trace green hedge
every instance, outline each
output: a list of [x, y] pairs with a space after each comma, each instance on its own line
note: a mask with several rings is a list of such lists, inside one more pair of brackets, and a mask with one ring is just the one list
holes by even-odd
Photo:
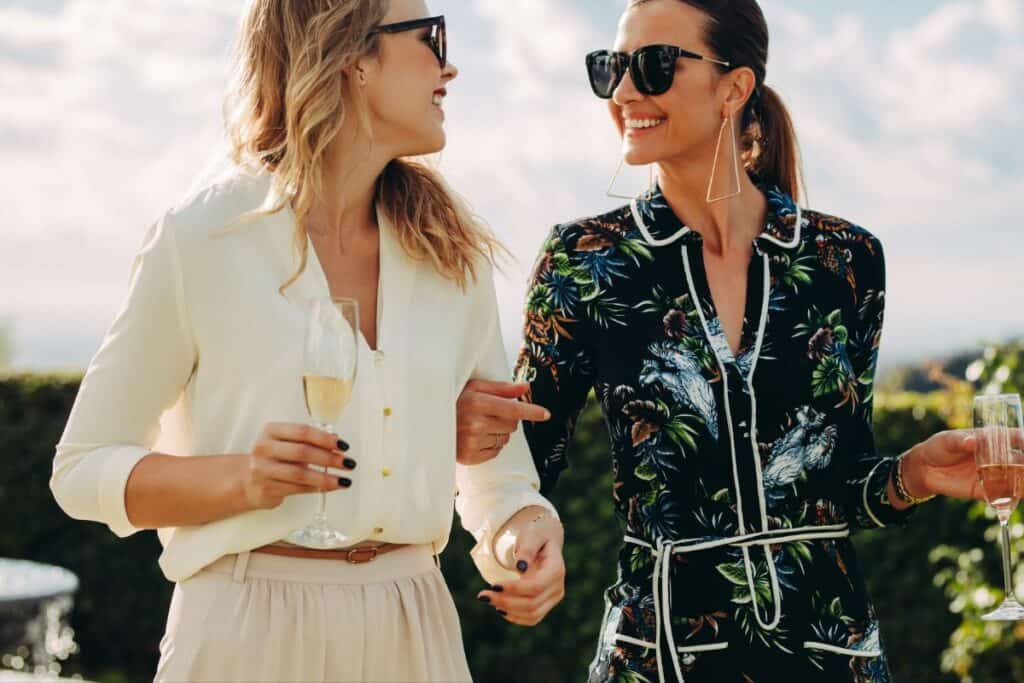
[[0, 472], [0, 503], [4, 511], [4, 522], [0, 526], [0, 556], [55, 564], [73, 571], [80, 581], [71, 622], [80, 651], [67, 665], [63, 673], [80, 673], [89, 679], [109, 681], [152, 679], [172, 586], [161, 576], [156, 561], [161, 548], [154, 532], [140, 534], [120, 540], [101, 524], [72, 521], [57, 507], [48, 488], [54, 447], [59, 439], [77, 391], [78, 377], [19, 376], [0, 381], [0, 451], [6, 465]]
[[[160, 550], [154, 533], [118, 540], [104, 526], [67, 519], [51, 499], [48, 486], [52, 455], [77, 390], [77, 377], [14, 376], [0, 381], [0, 447], [9, 466], [0, 471], [0, 500], [4, 501], [5, 522], [0, 528], [0, 556], [26, 558], [65, 566], [82, 580], [71, 621], [81, 650], [65, 667], [65, 671], [101, 681], [143, 680], [152, 676], [171, 589], [155, 563]], [[622, 535], [612, 511], [610, 474], [604, 425], [592, 402], [580, 421], [571, 465], [553, 496], [567, 527], [568, 596], [543, 624], [530, 630], [506, 624], [474, 597], [483, 584], [467, 555], [473, 539], [457, 530], [441, 562], [459, 609], [470, 663], [477, 679], [496, 683], [527, 680], [538, 683], [580, 680], [593, 653], [603, 608], [602, 591], [615, 577], [613, 560]], [[965, 505], [937, 501], [919, 512], [909, 529], [862, 534], [857, 538], [873, 595], [882, 617], [883, 630], [897, 680], [909, 683], [958, 680], [940, 673], [939, 658], [960, 619], [949, 611], [943, 591], [933, 583], [928, 551], [938, 544], [978, 546], [985, 520], [969, 520]], [[888, 404], [880, 398], [875, 423], [880, 448], [896, 453], [929, 433], [944, 427], [947, 418], [939, 404], [916, 395]]]

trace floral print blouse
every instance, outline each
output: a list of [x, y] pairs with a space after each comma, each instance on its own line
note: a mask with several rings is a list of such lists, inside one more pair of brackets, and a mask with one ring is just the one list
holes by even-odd
[[526, 307], [525, 343], [517, 365], [517, 377], [532, 384], [528, 399], [551, 410], [552, 420], [524, 428], [546, 493], [566, 466], [574, 424], [591, 388], [600, 402], [610, 436], [616, 511], [625, 529], [616, 583], [607, 590], [604, 622], [589, 681], [889, 682], [876, 616], [849, 535], [852, 528], [875, 528], [903, 520], [903, 514], [890, 506], [885, 492], [894, 461], [877, 453], [872, 434], [872, 390], [885, 301], [884, 259], [880, 242], [867, 231], [844, 220], [800, 208], [780, 189], [761, 187], [769, 205], [764, 230], [753, 242], [740, 350], [733, 355], [714, 307], [704, 267], [701, 235], [682, 224], [658, 189], [606, 215], [555, 226], [544, 245], [533, 272]]

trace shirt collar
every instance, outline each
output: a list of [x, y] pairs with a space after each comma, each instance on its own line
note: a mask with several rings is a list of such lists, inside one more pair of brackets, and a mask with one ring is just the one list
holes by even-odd
[[[630, 207], [635, 222], [648, 245], [656, 247], [665, 246], [681, 240], [685, 244], [700, 243], [702, 239], [700, 235], [682, 223], [667, 202], [658, 184], [654, 189], [632, 200]], [[759, 247], [771, 252], [796, 248], [800, 242], [802, 223], [802, 210], [790, 196], [777, 187], [758, 184], [759, 189], [766, 195], [768, 207], [764, 228], [756, 239]]]

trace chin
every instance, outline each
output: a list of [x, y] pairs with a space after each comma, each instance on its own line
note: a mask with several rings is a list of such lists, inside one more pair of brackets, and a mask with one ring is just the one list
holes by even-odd
[[422, 156], [434, 154], [441, 152], [446, 147], [446, 133], [442, 128], [419, 136], [415, 143], [410, 146], [408, 151], [401, 156]]
[[627, 165], [638, 166], [650, 164], [660, 160], [661, 156], [656, 150], [633, 146], [626, 144], [623, 149], [623, 158]]

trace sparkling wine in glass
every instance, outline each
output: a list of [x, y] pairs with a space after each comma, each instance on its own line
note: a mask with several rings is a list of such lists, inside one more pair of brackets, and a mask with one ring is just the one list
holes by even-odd
[[975, 455], [979, 482], [986, 501], [996, 513], [1000, 524], [1005, 595], [1004, 602], [993, 611], [982, 616], [985, 621], [1024, 621], [1024, 607], [1016, 599], [1013, 588], [1008, 521], [1024, 492], [1024, 423], [1020, 395], [1014, 394], [977, 396], [974, 402], [974, 419], [978, 444]]
[[[352, 299], [318, 298], [310, 301], [306, 311], [302, 382], [307, 412], [313, 425], [324, 431], [336, 434], [334, 426], [350, 401], [357, 373], [359, 323], [358, 302]], [[329, 549], [343, 547], [349, 544], [349, 540], [343, 533], [329, 526], [326, 515], [326, 492], [320, 492], [317, 510], [310, 524], [289, 534], [286, 540], [293, 544], [316, 549]]]

